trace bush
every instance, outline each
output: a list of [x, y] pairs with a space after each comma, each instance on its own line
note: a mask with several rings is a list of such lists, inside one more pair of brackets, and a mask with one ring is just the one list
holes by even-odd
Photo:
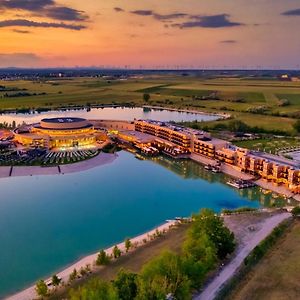
[[222, 212], [224, 214], [229, 214], [240, 213], [249, 212], [253, 212], [257, 211], [257, 208], [247, 207], [240, 207], [242, 208], [232, 209], [234, 210], [228, 209], [223, 209]]
[[278, 102], [278, 106], [281, 107], [287, 106], [291, 104], [290, 103], [289, 100], [285, 99], [280, 99]]
[[38, 295], [44, 297], [48, 295], [48, 288], [46, 284], [43, 280], [39, 280], [36, 284], [36, 285], [35, 289]]
[[190, 282], [187, 276], [184, 271], [183, 261], [181, 257], [169, 251], [163, 253], [159, 256], [152, 260], [144, 266], [138, 279], [138, 291], [137, 298], [138, 300], [151, 299], [165, 299], [166, 295], [170, 294], [176, 299], [191, 299]]
[[109, 264], [110, 260], [109, 256], [106, 253], [106, 252], [102, 249], [99, 253], [96, 260], [96, 264], [99, 265], [105, 265]]
[[72, 289], [70, 292], [70, 297], [67, 299], [74, 300], [119, 300], [119, 298], [116, 290], [112, 284], [108, 282], [103, 281], [99, 279], [90, 280], [90, 281], [82, 287], [81, 285], [78, 289], [74, 290]]
[[293, 216], [299, 216], [300, 214], [300, 206], [295, 206], [292, 210], [291, 212]]
[[135, 298], [137, 294], [137, 274], [129, 272], [123, 269], [121, 269], [118, 273], [115, 280], [113, 281], [113, 285], [116, 289], [120, 300], [130, 300]]

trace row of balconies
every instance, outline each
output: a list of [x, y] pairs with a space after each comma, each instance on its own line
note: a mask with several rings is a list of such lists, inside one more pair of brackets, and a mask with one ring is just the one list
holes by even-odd
[[195, 147], [196, 146], [208, 148], [212, 149], [216, 148], [212, 145], [209, 145], [204, 143], [194, 142]]

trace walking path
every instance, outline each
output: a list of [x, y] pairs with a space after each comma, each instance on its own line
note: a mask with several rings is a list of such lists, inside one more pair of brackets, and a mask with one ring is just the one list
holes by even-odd
[[298, 201], [300, 201], [300, 195], [298, 194], [294, 194], [290, 191], [284, 186], [277, 186], [275, 185], [271, 182], [267, 182], [266, 180], [260, 179], [254, 182], [261, 187], [267, 190], [270, 190], [282, 195], [284, 195], [287, 197], [293, 198]]
[[[239, 179], [249, 180], [253, 179], [253, 176], [248, 174], [243, 173], [240, 171], [234, 168], [233, 166], [222, 163], [221, 166], [221, 172], [223, 173]], [[218, 163], [215, 159], [211, 159], [197, 154], [192, 153], [189, 158], [199, 163], [206, 165], [216, 166], [219, 164]]]
[[[77, 272], [82, 268], [86, 267], [87, 264], [90, 265], [92, 270], [96, 268], [95, 264], [98, 254], [98, 252], [91, 255], [87, 256], [75, 263], [65, 269], [56, 275], [63, 279], [61, 280], [67, 283], [69, 276], [76, 267]], [[151, 236], [158, 231], [160, 232], [167, 231], [179, 221], [171, 220], [157, 227], [150, 231], [131, 239], [132, 245], [143, 245], [146, 238], [147, 241], [151, 240]], [[37, 298], [35, 290], [35, 286], [32, 286], [12, 296], [6, 298], [6, 300], [31, 300]], [[117, 244], [118, 248], [123, 252], [125, 252], [125, 243], [124, 242]], [[114, 246], [113, 246], [105, 250], [108, 255], [111, 255], [113, 250]], [[49, 277], [46, 281], [51, 280]]]
[[[294, 194], [284, 186], [277, 186], [272, 183], [267, 181], [263, 179], [260, 179], [255, 181], [256, 184], [261, 187], [265, 189], [270, 190], [281, 195], [283, 195], [287, 197], [293, 198], [298, 201], [300, 201], [300, 195], [296, 194], [297, 195]], [[220, 168], [221, 172], [230, 176], [238, 179], [249, 180], [253, 180], [254, 176], [244, 173], [230, 165], [223, 163], [222, 163]], [[202, 164], [215, 166], [217, 165], [217, 161], [206, 157], [195, 154], [190, 154], [190, 159]]]
[[265, 220], [258, 231], [254, 233], [238, 252], [236, 255], [222, 270], [205, 288], [203, 292], [195, 297], [193, 298], [196, 300], [213, 300], [217, 295], [226, 282], [235, 274], [245, 259], [255, 247], [257, 245], [269, 235], [275, 227], [279, 225], [283, 221], [290, 217], [292, 215], [289, 213], [280, 213], [282, 214], [277, 214]]

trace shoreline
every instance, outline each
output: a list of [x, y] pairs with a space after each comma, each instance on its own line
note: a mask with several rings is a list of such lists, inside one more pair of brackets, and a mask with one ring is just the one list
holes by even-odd
[[61, 175], [74, 173], [78, 172], [85, 171], [92, 169], [96, 167], [111, 163], [119, 156], [115, 153], [113, 154], [101, 152], [98, 155], [92, 158], [75, 163], [69, 164], [50, 167], [32, 166], [0, 166], [0, 179], [4, 178], [17, 177], [28, 176], [51, 175]]
[[97, 104], [95, 105], [86, 106], [86, 105], [58, 107], [52, 109], [52, 108], [45, 110], [40, 110], [39, 112], [39, 107], [35, 109], [26, 111], [27, 112], [20, 111], [19, 113], [18, 109], [13, 109], [1, 110], [0, 115], [27, 114], [40, 114], [49, 112], [53, 112], [58, 111], [56, 112], [73, 111], [91, 109], [116, 108], [145, 108], [161, 110], [173, 111], [189, 113], [206, 115], [217, 116], [223, 119], [227, 119], [231, 117], [231, 115], [227, 113], [207, 112], [199, 110], [193, 109], [179, 109], [170, 107], [156, 106], [146, 105], [134, 106], [126, 105], [110, 104], [112, 105], [106, 104]]
[[154, 106], [148, 105], [144, 105], [140, 108], [145, 108], [161, 110], [174, 111], [188, 113], [204, 115], [217, 116], [223, 119], [227, 119], [231, 117], [231, 115], [226, 113], [220, 113], [208, 112], [192, 109], [193, 110], [187, 109], [179, 109], [170, 107]]
[[[282, 196], [293, 199], [300, 202], [300, 195], [298, 194], [294, 194], [285, 187], [283, 186], [277, 186], [272, 183], [266, 181], [262, 179], [257, 179], [259, 180], [254, 180], [254, 183], [258, 186], [264, 189], [269, 190]], [[235, 169], [233, 166], [229, 165], [223, 163], [221, 166], [221, 173], [232, 177], [233, 178], [247, 180], [253, 180], [254, 176], [247, 174]], [[215, 161], [209, 158], [198, 155], [192, 154], [189, 158], [194, 161], [203, 165], [215, 165], [216, 163]]]
[[[100, 152], [97, 156], [86, 160], [75, 163], [50, 167], [32, 166], [0, 166], [0, 179], [14, 177], [52, 175], [62, 175], [75, 173], [85, 171], [104, 165], [112, 163], [119, 155], [116, 153], [108, 153]], [[259, 179], [254, 181], [259, 187], [266, 189], [285, 197], [291, 198], [300, 202], [300, 195], [296, 195], [283, 186], [277, 186], [262, 179]], [[242, 172], [229, 165], [223, 163], [221, 166], [221, 173], [228, 175], [233, 178], [247, 180], [254, 180], [253, 176]], [[191, 154], [189, 159], [204, 166], [209, 164], [214, 166], [217, 163], [212, 159], [202, 156], [194, 154]]]
[[[56, 273], [62, 280], [63, 282], [67, 283], [69, 276], [75, 268], [78, 272], [82, 267], [84, 268], [88, 263], [91, 267], [91, 270], [94, 271], [103, 266], [96, 266], [95, 264], [99, 251], [85, 256], [65, 267], [61, 270]], [[166, 222], [146, 232], [131, 238], [132, 245], [136, 245], [138, 247], [144, 245], [145, 238], [149, 243], [151, 240], [151, 236], [153, 236], [157, 231], [161, 232], [168, 231], [180, 221], [174, 220], [167, 220]], [[35, 291], [35, 285], [30, 286], [30, 287], [11, 295], [5, 296], [4, 299], [7, 300], [29, 300], [36, 299], [37, 295]], [[125, 241], [123, 241], [105, 249], [103, 250], [109, 255], [111, 255], [113, 250], [114, 246], [117, 245], [122, 252], [126, 251], [125, 245]], [[52, 279], [50, 277], [44, 280], [47, 281]], [[129, 252], [134, 252], [134, 246], [133, 250], [129, 250]]]

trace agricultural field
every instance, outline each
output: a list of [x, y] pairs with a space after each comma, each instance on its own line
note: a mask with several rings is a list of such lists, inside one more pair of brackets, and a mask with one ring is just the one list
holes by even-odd
[[[38, 108], [58, 108], [68, 106], [102, 104], [132, 105], [134, 106], [149, 105], [166, 106], [184, 109], [188, 108], [211, 112], [225, 112], [231, 114], [233, 118], [241, 120], [250, 126], [256, 126], [271, 130], [281, 130], [291, 133], [296, 119], [300, 116], [300, 82], [287, 82], [275, 80], [259, 80], [247, 78], [227, 78], [207, 79], [191, 77], [165, 75], [149, 76], [121, 79], [89, 78], [60, 78], [31, 81], [27, 80], [1, 81], [0, 86], [4, 86], [6, 90], [0, 89], [0, 110]], [[150, 94], [150, 100], [146, 103], [143, 99], [144, 92]]]
[[296, 220], [292, 226], [278, 241], [267, 254], [253, 270], [242, 279], [226, 299], [235, 300], [250, 300], [270, 299], [274, 300], [285, 299], [299, 299], [300, 289], [299, 283], [300, 255], [300, 221]]

